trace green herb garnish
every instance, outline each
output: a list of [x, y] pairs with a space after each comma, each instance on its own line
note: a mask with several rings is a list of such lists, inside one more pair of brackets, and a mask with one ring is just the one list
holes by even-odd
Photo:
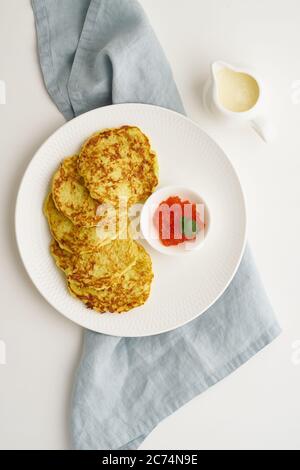
[[182, 217], [181, 220], [181, 229], [182, 235], [188, 238], [193, 238], [199, 231], [199, 227], [196, 220], [193, 220], [186, 217]]

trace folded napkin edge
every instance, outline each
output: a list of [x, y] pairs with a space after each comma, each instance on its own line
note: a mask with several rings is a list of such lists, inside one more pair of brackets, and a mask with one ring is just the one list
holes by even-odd
[[[142, 443], [141, 439], [144, 435], [144, 440], [149, 434], [161, 421], [165, 419], [198, 396], [230, 375], [240, 367], [245, 364], [253, 357], [260, 352], [278, 337], [281, 333], [282, 329], [277, 321], [268, 328], [242, 352], [233, 359], [219, 367], [217, 371], [206, 377], [205, 381], [197, 382], [187, 390], [183, 391], [172, 399], [172, 403], [166, 406], [164, 416], [152, 415], [152, 418], [144, 422], [140, 422], [132, 431], [129, 436], [124, 433], [124, 435], [113, 436], [113, 439], [108, 439], [109, 442], [115, 441], [114, 449], [123, 450], [132, 450], [135, 441], [139, 443], [139, 447]], [[85, 432], [85, 428], [78, 429], [78, 420], [80, 423], [82, 417], [75, 414], [72, 420], [74, 425], [73, 444], [73, 448], [79, 450], [84, 450], [95, 449], [95, 447], [83, 446], [76, 446], [76, 441], [81, 443], [85, 441], [84, 436]], [[94, 442], [98, 441], [97, 436], [93, 436], [87, 435], [86, 442]], [[107, 450], [108, 448], [99, 447], [95, 450]], [[103, 440], [103, 436], [100, 431], [99, 433]], [[80, 439], [77, 438], [80, 434]]]

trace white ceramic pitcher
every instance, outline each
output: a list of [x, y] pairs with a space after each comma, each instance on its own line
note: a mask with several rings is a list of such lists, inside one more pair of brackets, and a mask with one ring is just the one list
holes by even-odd
[[[211, 66], [211, 75], [209, 80], [205, 89], [205, 101], [211, 111], [228, 120], [243, 122], [248, 122], [250, 126], [254, 129], [263, 140], [267, 142], [271, 135], [269, 123], [267, 121], [267, 106], [264, 87], [262, 81], [250, 70], [242, 68], [238, 68], [222, 61], [216, 61]], [[244, 92], [246, 96], [240, 96], [241, 100], [245, 99], [251, 95], [253, 99], [253, 102], [250, 101], [238, 110], [223, 102], [221, 90], [222, 84], [220, 78], [221, 75], [226, 76], [226, 87], [228, 83], [232, 93], [237, 95]], [[240, 90], [234, 89], [237, 79], [244, 80], [244, 83], [240, 82]], [[246, 83], [251, 84], [252, 90], [245, 90]], [[233, 80], [231, 87], [229, 81], [231, 76]], [[238, 96], [235, 96], [234, 98], [238, 99]]]

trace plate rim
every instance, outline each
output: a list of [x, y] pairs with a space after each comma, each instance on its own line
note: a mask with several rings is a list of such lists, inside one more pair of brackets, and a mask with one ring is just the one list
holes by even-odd
[[[240, 266], [245, 250], [247, 242], [247, 235], [248, 223], [246, 197], [237, 172], [233, 164], [227, 154], [214, 139], [204, 130], [200, 126], [197, 122], [185, 115], [173, 110], [163, 107], [150, 104], [138, 103], [131, 103], [124, 103], [108, 105], [88, 111], [64, 123], [60, 126], [37, 148], [25, 169], [18, 188], [15, 206], [14, 221], [15, 235], [19, 254], [26, 272], [30, 280], [33, 285], [48, 304], [57, 312], [69, 320], [78, 325], [91, 331], [109, 336], [131, 338], [148, 337], [169, 332], [174, 331], [188, 324], [209, 310], [222, 296], [233, 280]], [[134, 108], [151, 108], [160, 109], [162, 112], [174, 114], [196, 127], [212, 141], [224, 155], [237, 181], [241, 197], [244, 219], [243, 242], [239, 257], [236, 266], [224, 287], [210, 304], [191, 318], [183, 321], [172, 327], [149, 333], [132, 335], [122, 335], [111, 333], [102, 332], [89, 326], [83, 321], [78, 321], [68, 315], [56, 307], [50, 299], [46, 298], [45, 294], [38, 287], [31, 275], [22, 253], [20, 231], [18, 230], [19, 204], [22, 188], [26, 178], [35, 159], [50, 139], [54, 138], [57, 134], [70, 125], [75, 121], [85, 120], [87, 115], [95, 114], [101, 110], [121, 108], [126, 108], [130, 107]]]

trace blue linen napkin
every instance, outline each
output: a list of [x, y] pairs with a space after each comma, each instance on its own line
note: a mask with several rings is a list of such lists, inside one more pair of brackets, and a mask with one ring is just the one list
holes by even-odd
[[[76, 377], [72, 405], [72, 422], [71, 429], [75, 449], [136, 449], [158, 423], [188, 401], [231, 373], [274, 339], [281, 332], [262, 285], [250, 251], [247, 247], [237, 274], [221, 298], [201, 316], [181, 328], [164, 334], [142, 338], [129, 338], [113, 337], [86, 331], [82, 358]], [[158, 105], [185, 113], [167, 61], [141, 6], [134, 0], [32, 0], [36, 23], [40, 61], [46, 86], [54, 102], [68, 120], [91, 109], [113, 103], [136, 102]]]

